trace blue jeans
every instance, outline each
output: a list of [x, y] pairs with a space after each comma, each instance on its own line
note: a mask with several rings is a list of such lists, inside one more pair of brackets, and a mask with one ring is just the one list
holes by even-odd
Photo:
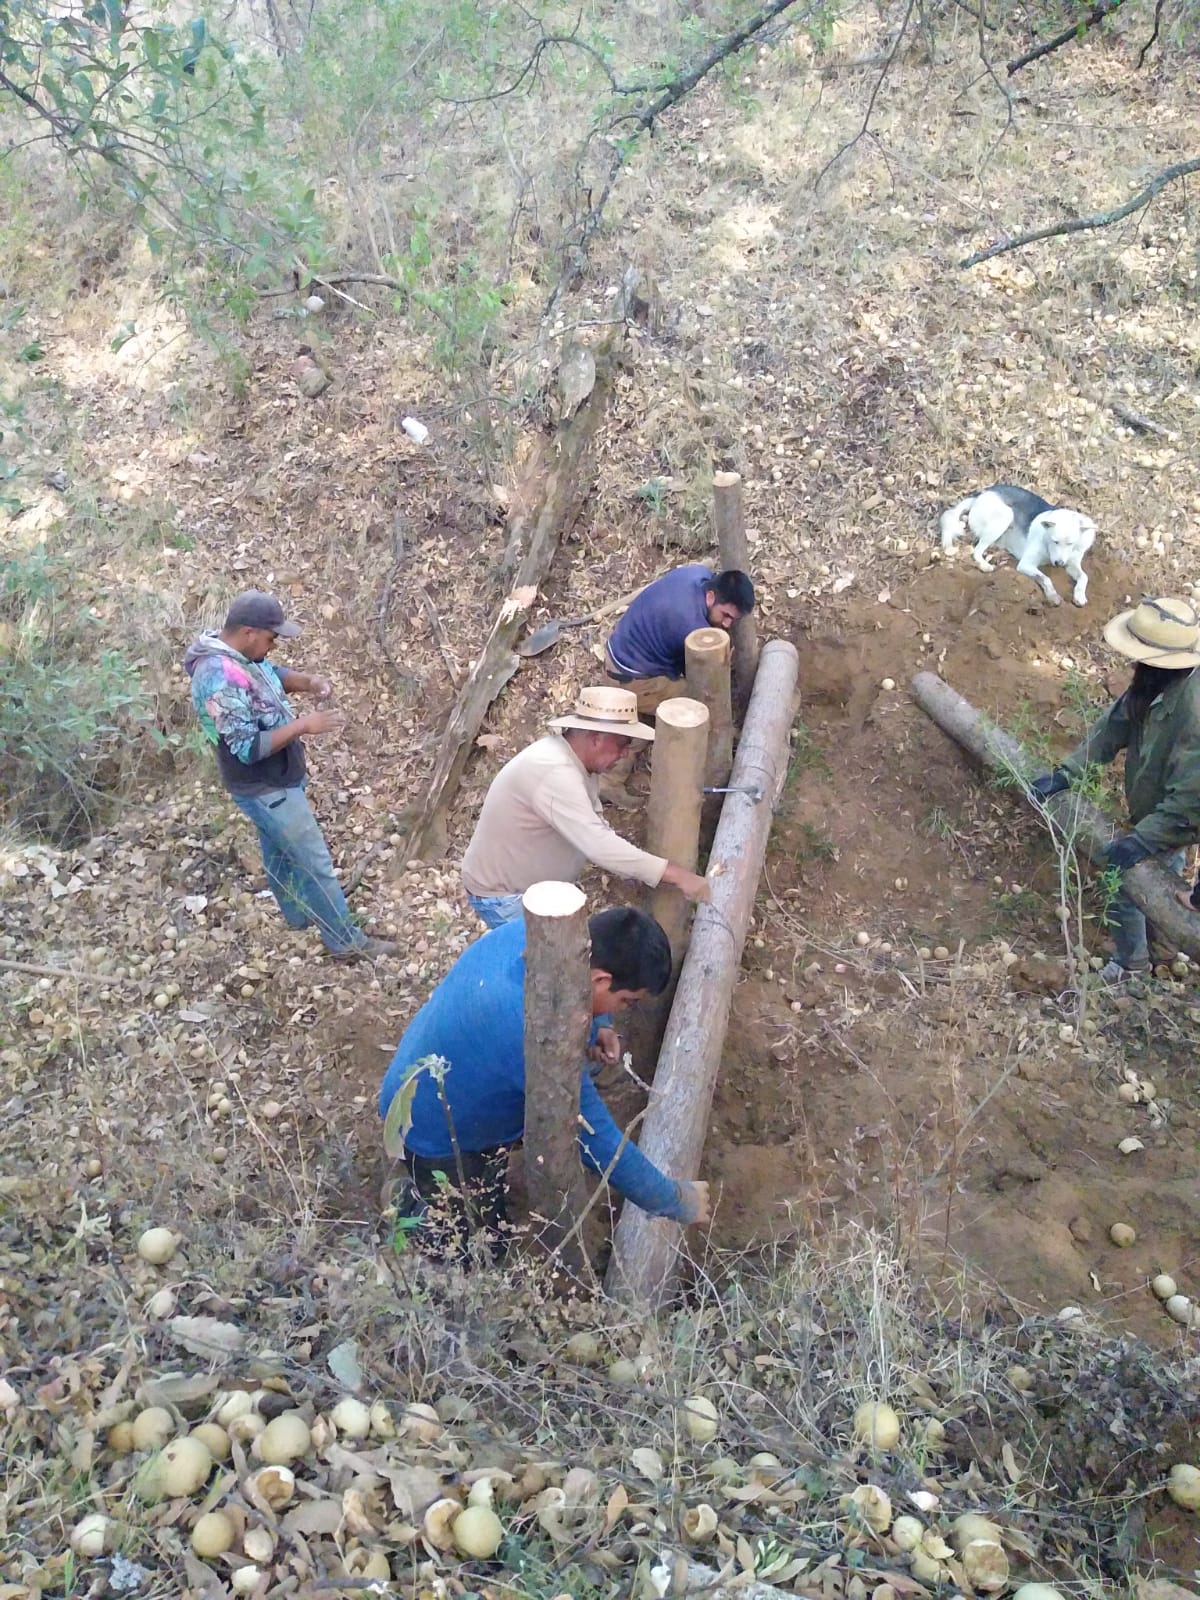
[[[1141, 910], [1120, 890], [1107, 911], [1114, 942], [1114, 958], [1126, 970], [1145, 969], [1150, 963], [1147, 920]], [[1180, 876], [1184, 873], [1186, 863], [1186, 849], [1182, 849], [1156, 857], [1163, 865]]]
[[268, 884], [288, 925], [298, 930], [316, 924], [327, 949], [339, 954], [364, 942], [363, 932], [352, 920], [344, 894], [336, 878], [331, 856], [301, 785], [252, 795], [232, 795], [237, 806], [254, 824], [260, 841]]
[[518, 919], [523, 915], [522, 895], [516, 894], [489, 896], [478, 896], [468, 893], [468, 899], [471, 906], [490, 931]]

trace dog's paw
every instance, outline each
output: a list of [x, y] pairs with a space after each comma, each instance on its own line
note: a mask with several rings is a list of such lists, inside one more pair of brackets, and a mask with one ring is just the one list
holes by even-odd
[[1052, 590], [1046, 594], [1047, 602], [1052, 605], [1057, 606], [1062, 604], [1062, 597], [1055, 591]]
[[1087, 597], [1086, 590], [1082, 591], [1076, 590], [1073, 595], [1073, 602], [1076, 606], [1081, 607], [1085, 606], [1087, 602]]

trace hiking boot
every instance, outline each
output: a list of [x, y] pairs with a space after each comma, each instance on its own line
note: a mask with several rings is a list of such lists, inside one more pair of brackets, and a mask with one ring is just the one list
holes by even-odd
[[338, 962], [349, 963], [401, 955], [401, 947], [398, 942], [374, 937], [367, 937], [360, 943], [340, 952], [326, 952], [330, 959]]
[[1144, 979], [1150, 975], [1150, 968], [1148, 964], [1130, 968], [1123, 967], [1116, 959], [1110, 959], [1096, 974], [1096, 981], [1105, 988], [1112, 990], [1120, 989], [1133, 980]]

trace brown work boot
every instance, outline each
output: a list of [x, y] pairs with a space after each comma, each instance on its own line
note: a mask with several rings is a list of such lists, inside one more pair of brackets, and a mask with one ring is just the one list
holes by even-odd
[[399, 942], [366, 936], [362, 942], [342, 952], [327, 952], [329, 959], [344, 963], [351, 963], [366, 960], [374, 960], [384, 957], [397, 956], [402, 952]]

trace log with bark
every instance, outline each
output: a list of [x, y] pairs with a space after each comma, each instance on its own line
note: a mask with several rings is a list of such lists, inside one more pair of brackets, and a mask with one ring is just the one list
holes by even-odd
[[574, 1226], [586, 1205], [587, 1191], [579, 1153], [580, 1079], [587, 1052], [592, 1022], [591, 953], [586, 897], [576, 885], [546, 881], [532, 885], [522, 896], [526, 928], [524, 1049], [526, 1092], [524, 1147], [529, 1210], [543, 1248], [563, 1247], [564, 1266], [577, 1273], [585, 1264], [581, 1234]]
[[[737, 472], [717, 472], [713, 480], [715, 525], [721, 569], [749, 571], [748, 546], [745, 529], [742, 477]], [[759, 663], [759, 649], [755, 617], [751, 614], [738, 619], [731, 631], [732, 652], [732, 693], [734, 709], [741, 715], [746, 709]]]
[[[676, 1179], [694, 1179], [699, 1169], [736, 980], [763, 862], [772, 817], [788, 768], [788, 731], [792, 722], [798, 666], [797, 649], [787, 641], [774, 640], [763, 648], [730, 782], [738, 791], [727, 794], [708, 867], [713, 900], [698, 908], [675, 995], [639, 1145], [648, 1158]], [[626, 1205], [618, 1224], [606, 1286], [609, 1293], [633, 1303], [660, 1305], [670, 1296], [678, 1263], [679, 1224]]]
[[552, 564], [561, 537], [569, 528], [591, 484], [594, 436], [607, 406], [616, 355], [606, 346], [597, 353], [595, 386], [572, 417], [542, 446], [527, 479], [541, 484], [541, 491], [530, 504], [527, 495], [516, 495], [510, 518], [508, 548], [518, 556], [515, 578], [475, 664], [459, 692], [440, 742], [438, 755], [425, 795], [403, 822], [409, 835], [407, 857], [433, 858], [445, 852], [447, 814], [487, 710], [521, 663], [513, 648]]
[[[988, 719], [933, 672], [921, 672], [911, 680], [911, 692], [918, 705], [979, 764], [992, 771], [1020, 779], [1025, 786], [1041, 769], [1017, 739]], [[1132, 901], [1142, 910], [1163, 940], [1193, 958], [1200, 959], [1200, 918], [1186, 910], [1176, 899], [1177, 891], [1189, 886], [1157, 860], [1147, 860], [1123, 874], [1122, 887]], [[1114, 836], [1114, 825], [1098, 807], [1074, 790], [1052, 796], [1045, 803], [1033, 802], [1026, 787], [1024, 792], [1039, 811], [1043, 809], [1062, 834], [1099, 868], [1104, 869], [1104, 849]]]

